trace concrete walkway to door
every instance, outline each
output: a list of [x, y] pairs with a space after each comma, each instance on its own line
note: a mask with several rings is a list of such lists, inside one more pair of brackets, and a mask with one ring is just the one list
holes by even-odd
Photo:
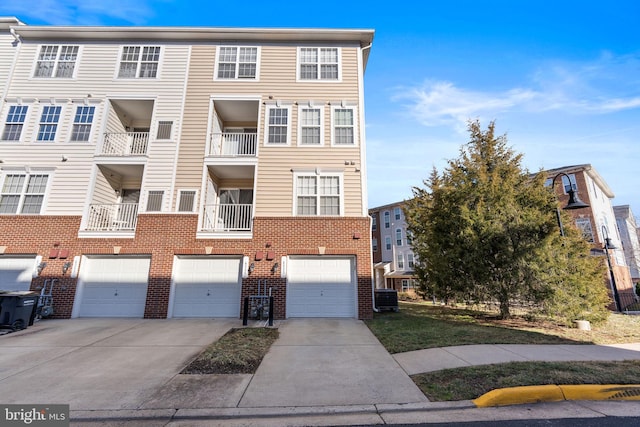
[[281, 322], [279, 326], [280, 338], [276, 341], [258, 369], [239, 403], [239, 407], [329, 406], [336, 405], [359, 405], [389, 403], [407, 403], [428, 402], [424, 395], [370, 331], [363, 322], [351, 319], [294, 319]]

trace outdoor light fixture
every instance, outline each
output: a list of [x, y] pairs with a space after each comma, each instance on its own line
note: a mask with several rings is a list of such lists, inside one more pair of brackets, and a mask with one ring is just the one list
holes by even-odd
[[39, 276], [47, 265], [47, 263], [45, 262], [40, 262], [37, 267], [38, 274]]
[[604, 242], [604, 249], [607, 259], [608, 267], [611, 279], [611, 283], [615, 302], [617, 310], [621, 312], [622, 308], [619, 295], [611, 262], [609, 252], [610, 249], [617, 249], [617, 247], [612, 244], [606, 227], [602, 224], [602, 230]]
[[255, 267], [255, 263], [251, 263], [248, 268], [248, 273], [250, 274], [254, 271]]
[[[552, 181], [551, 188], [554, 189], [556, 179], [561, 176], [566, 176], [569, 183], [569, 190], [566, 191], [569, 196], [568, 204], [562, 208], [568, 210], [572, 210], [584, 208], [589, 207], [589, 205], [580, 200], [578, 196], [577, 191], [573, 189], [569, 175], [561, 172], [554, 177]], [[556, 211], [558, 224], [560, 229], [560, 233], [564, 238], [564, 232], [563, 225], [561, 219], [560, 209], [556, 206]]]
[[72, 263], [70, 262], [65, 262], [62, 267], [62, 273], [63, 275], [67, 273], [68, 269], [71, 267]]
[[274, 264], [271, 269], [271, 272], [274, 273], [277, 271], [278, 267], [278, 263], [277, 262], [275, 263]]

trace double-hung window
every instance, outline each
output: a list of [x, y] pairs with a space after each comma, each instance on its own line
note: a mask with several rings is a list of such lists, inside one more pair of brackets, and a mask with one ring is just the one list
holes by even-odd
[[55, 139], [62, 106], [44, 106], [41, 115], [39, 129], [37, 137], [37, 141], [54, 141]]
[[385, 211], [383, 217], [384, 215], [384, 228], [386, 229], [390, 228], [390, 215], [389, 211]]
[[340, 146], [351, 146], [355, 145], [355, 109], [352, 107], [337, 107], [332, 109], [332, 139], [333, 145]]
[[30, 173], [9, 173], [5, 176], [0, 195], [0, 214], [40, 214], [45, 196], [49, 175], [45, 173], [40, 174]]
[[118, 78], [156, 78], [158, 71], [161, 47], [157, 46], [123, 46], [120, 61]]
[[562, 181], [565, 194], [568, 194], [569, 190], [573, 189], [571, 190], [577, 191], [577, 186], [575, 174], [569, 174], [568, 177], [564, 175], [561, 176]]
[[299, 121], [300, 125], [299, 132], [299, 145], [321, 145], [323, 140], [322, 131], [322, 109], [314, 107], [301, 107], [299, 110]]
[[291, 109], [289, 107], [267, 106], [267, 122], [266, 143], [274, 145], [288, 145], [290, 142]]
[[396, 245], [398, 246], [402, 246], [402, 229], [398, 228], [397, 230], [396, 228]]
[[42, 78], [73, 78], [75, 66], [78, 55], [79, 46], [57, 45], [45, 45], [40, 48], [33, 77]]
[[299, 80], [319, 80], [338, 81], [340, 78], [340, 61], [339, 63], [340, 52], [338, 48], [318, 48], [307, 47], [303, 48], [299, 48], [298, 54], [299, 72], [298, 74]]
[[95, 106], [77, 106], [72, 128], [71, 141], [76, 142], [84, 142], [89, 141], [95, 110]]
[[14, 105], [10, 106], [2, 136], [2, 140], [7, 141], [20, 141], [21, 134], [25, 121], [28, 107], [23, 105]]
[[342, 175], [332, 175], [300, 174], [295, 177], [295, 193], [296, 215], [305, 216], [338, 216], [342, 214]]
[[412, 253], [408, 253], [407, 256], [408, 269], [413, 269], [415, 266], [414, 258], [414, 254]]
[[394, 210], [394, 214], [395, 220], [400, 220], [401, 218], [401, 209], [399, 207], [395, 207]]
[[391, 250], [392, 248], [391, 238], [390, 236], [386, 236], [385, 239], [385, 246], [386, 250]]
[[404, 258], [403, 254], [397, 254], [396, 259], [396, 268], [399, 270], [404, 270]]
[[218, 49], [216, 79], [256, 79], [258, 70], [258, 60], [259, 52], [257, 47], [235, 47], [223, 46]]

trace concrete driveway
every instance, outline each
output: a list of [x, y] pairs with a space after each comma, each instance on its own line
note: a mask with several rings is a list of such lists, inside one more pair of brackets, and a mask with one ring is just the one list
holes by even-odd
[[255, 375], [179, 375], [180, 370], [207, 345], [226, 333], [229, 328], [242, 326], [238, 319], [178, 319], [156, 320], [128, 319], [73, 319], [41, 321], [24, 331], [0, 336], [0, 393], [2, 403], [69, 403], [72, 411], [103, 410], [127, 410], [283, 407], [426, 402], [427, 400], [399, 365], [380, 344], [363, 322], [351, 319], [300, 319], [277, 322], [281, 336], [272, 347]]
[[220, 337], [239, 322], [235, 320], [185, 319], [149, 320], [135, 319], [72, 319], [41, 321], [23, 331], [0, 336], [0, 394], [3, 403], [21, 403], [70, 404], [71, 410], [120, 409], [137, 409], [150, 399], [156, 391], [174, 377], [202, 348]]

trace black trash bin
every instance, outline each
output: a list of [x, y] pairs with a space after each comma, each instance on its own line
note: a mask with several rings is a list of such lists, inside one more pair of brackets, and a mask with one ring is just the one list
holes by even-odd
[[0, 327], [9, 327], [14, 330], [24, 329], [28, 326], [32, 326], [35, 319], [37, 302], [39, 297], [38, 293], [27, 291], [0, 291]]

